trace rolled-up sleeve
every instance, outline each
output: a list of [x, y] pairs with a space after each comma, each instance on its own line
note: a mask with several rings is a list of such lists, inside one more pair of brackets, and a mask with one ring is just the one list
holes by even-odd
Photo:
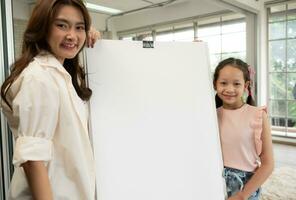
[[14, 99], [12, 103], [13, 115], [19, 120], [14, 152], [13, 159], [13, 163], [17, 168], [23, 163], [27, 161], [49, 161], [52, 159], [53, 149], [53, 145], [52, 141], [58, 121], [59, 103], [59, 95], [58, 90], [53, 80], [48, 77], [36, 76], [31, 75], [24, 78], [21, 84], [21, 87]]

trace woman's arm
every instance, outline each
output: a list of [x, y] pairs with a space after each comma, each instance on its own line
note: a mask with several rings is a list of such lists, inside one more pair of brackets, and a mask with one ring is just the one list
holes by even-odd
[[34, 200], [53, 200], [53, 198], [50, 184], [47, 169], [45, 166], [43, 161], [28, 161], [24, 163], [23, 162], [22, 166], [24, 170], [31, 190], [32, 194]]
[[255, 173], [245, 186], [244, 189], [232, 197], [232, 199], [230, 196], [229, 200], [241, 199], [242, 200], [247, 200], [249, 196], [259, 188], [266, 180], [270, 175], [272, 172], [274, 168], [274, 163], [272, 145], [271, 131], [267, 115], [264, 111], [263, 114], [263, 121], [262, 142], [262, 152], [260, 156], [261, 161], [261, 165], [255, 172]]

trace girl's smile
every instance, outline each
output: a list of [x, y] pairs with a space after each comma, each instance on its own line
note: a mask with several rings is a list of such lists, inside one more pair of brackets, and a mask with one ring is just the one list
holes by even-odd
[[221, 99], [223, 102], [223, 107], [229, 109], [235, 109], [241, 107], [241, 105], [245, 103], [242, 101], [242, 97], [244, 92], [248, 85], [249, 84], [244, 81], [243, 73], [241, 70], [230, 65], [226, 65], [223, 69], [220, 70], [218, 80], [217, 78], [216, 84], [216, 88], [217, 94]]

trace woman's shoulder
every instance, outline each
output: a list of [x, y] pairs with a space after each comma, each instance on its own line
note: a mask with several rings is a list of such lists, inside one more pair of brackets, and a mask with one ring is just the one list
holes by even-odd
[[18, 91], [23, 84], [30, 84], [32, 85], [41, 84], [45, 86], [51, 87], [54, 85], [53, 76], [51, 72], [45, 67], [41, 64], [37, 57], [34, 57], [33, 59], [28, 65], [21, 73], [14, 82], [11, 87], [12, 90], [16, 90]]
[[47, 54], [43, 53], [36, 56], [35, 56], [25, 69], [24, 69], [20, 75], [20, 78], [33, 78], [39, 80], [46, 80], [51, 79], [51, 68], [54, 67], [59, 64], [57, 60], [52, 56], [49, 54]]
[[39, 62], [38, 64], [38, 61], [34, 58], [22, 72], [20, 75], [23, 76], [34, 76], [38, 77], [38, 75], [45, 73], [45, 71], [41, 66]]

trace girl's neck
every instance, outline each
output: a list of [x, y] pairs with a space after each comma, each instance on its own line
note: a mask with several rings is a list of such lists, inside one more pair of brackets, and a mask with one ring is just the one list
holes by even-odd
[[225, 109], [230, 110], [234, 110], [242, 108], [245, 104], [244, 102], [239, 103], [241, 104], [233, 105], [225, 104], [223, 103], [222, 107]]

